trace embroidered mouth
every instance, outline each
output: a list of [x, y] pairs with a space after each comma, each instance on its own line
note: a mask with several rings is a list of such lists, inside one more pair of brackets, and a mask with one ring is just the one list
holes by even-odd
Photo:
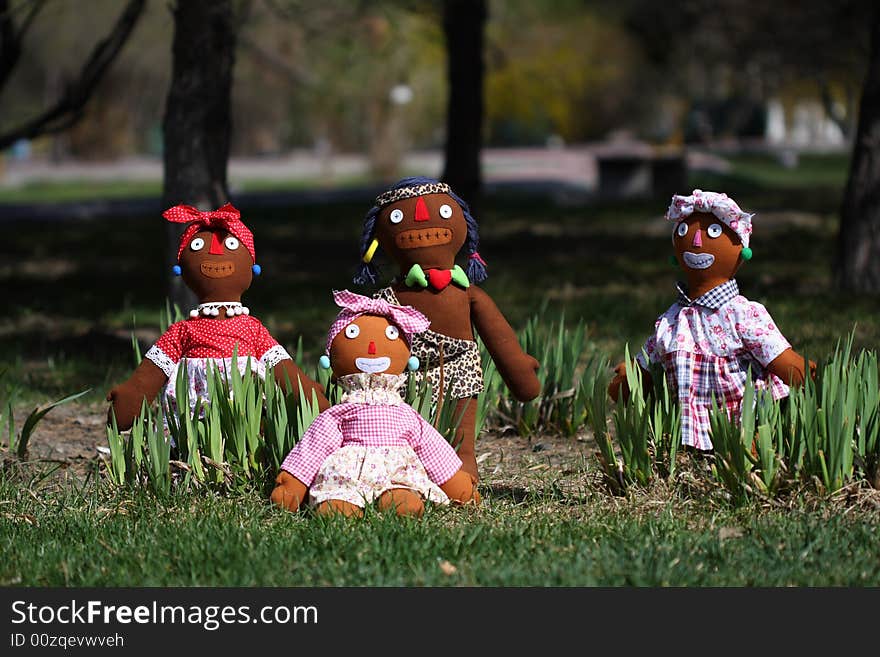
[[699, 253], [701, 254], [686, 251], [682, 254], [682, 258], [686, 266], [693, 269], [706, 269], [712, 266], [715, 261], [715, 256], [709, 253]]
[[203, 262], [200, 266], [201, 273], [208, 278], [222, 278], [230, 276], [235, 272], [235, 266], [233, 262], [229, 261], [222, 261], [220, 262]]
[[390, 366], [392, 360], [388, 357], [378, 357], [374, 358], [355, 358], [355, 365], [360, 371], [371, 374], [385, 372]]
[[398, 248], [405, 249], [409, 249], [448, 244], [453, 240], [453, 234], [450, 229], [441, 227], [435, 227], [433, 228], [427, 228], [407, 230], [397, 234], [395, 238], [395, 242]]

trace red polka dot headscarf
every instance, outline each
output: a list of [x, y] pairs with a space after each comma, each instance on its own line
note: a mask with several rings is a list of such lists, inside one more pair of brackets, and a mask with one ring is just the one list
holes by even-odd
[[168, 209], [163, 212], [163, 217], [170, 222], [177, 223], [189, 223], [181, 239], [177, 255], [178, 261], [184, 249], [196, 233], [205, 230], [215, 230], [222, 229], [227, 231], [239, 240], [245, 246], [255, 263], [256, 260], [253, 237], [252, 233], [240, 219], [240, 212], [232, 204], [228, 203], [213, 211], [201, 211], [194, 207], [187, 205], [177, 205]]

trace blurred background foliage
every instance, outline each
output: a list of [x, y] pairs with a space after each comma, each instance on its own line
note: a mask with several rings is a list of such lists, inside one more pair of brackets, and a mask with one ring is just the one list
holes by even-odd
[[[585, 142], [623, 133], [660, 143], [698, 142], [725, 137], [762, 136], [769, 100], [776, 100], [789, 115], [803, 99], [818, 103], [847, 137], [851, 132], [868, 50], [865, 0], [844, 0], [835, 3], [739, 0], [687, 0], [670, 4], [643, 0], [490, 0], [486, 30], [485, 131], [487, 146], [514, 146]], [[350, 0], [241, 0], [235, 4], [240, 23], [233, 90], [233, 156], [279, 154], [294, 148], [314, 149], [319, 153], [368, 152], [381, 171], [383, 162], [406, 150], [441, 147], [446, 103], [445, 57], [440, 0], [387, 0], [379, 3]], [[161, 149], [161, 122], [171, 69], [172, 16], [165, 2], [150, 1], [130, 40], [88, 104], [87, 116], [68, 132], [35, 141], [32, 148], [53, 158], [103, 159], [131, 155], [158, 155]], [[49, 0], [26, 36], [22, 59], [4, 91], [0, 129], [9, 129], [43, 108], [74, 74], [94, 43], [110, 26], [121, 4], [116, 0]]]

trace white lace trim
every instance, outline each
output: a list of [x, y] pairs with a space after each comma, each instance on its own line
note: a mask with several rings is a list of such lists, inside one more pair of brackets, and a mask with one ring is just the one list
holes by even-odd
[[153, 344], [143, 357], [148, 359], [158, 366], [169, 378], [173, 377], [176, 371], [176, 364], [171, 358], [155, 345]]
[[291, 359], [291, 357], [284, 347], [280, 345], [275, 345], [264, 353], [260, 360], [262, 361], [267, 368], [276, 366], [280, 361]]

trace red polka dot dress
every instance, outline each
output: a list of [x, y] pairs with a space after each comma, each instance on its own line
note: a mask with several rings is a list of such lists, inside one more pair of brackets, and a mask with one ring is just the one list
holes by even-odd
[[197, 398], [207, 402], [208, 380], [212, 365], [224, 373], [232, 367], [233, 353], [237, 354], [237, 368], [243, 375], [250, 361], [250, 370], [265, 379], [266, 367], [271, 367], [290, 357], [289, 353], [275, 340], [259, 320], [249, 315], [239, 315], [226, 319], [192, 318], [172, 324], [144, 356], [160, 368], [169, 377], [163, 393], [171, 408], [176, 408], [176, 395], [180, 369], [185, 367], [191, 408], [195, 407]]

